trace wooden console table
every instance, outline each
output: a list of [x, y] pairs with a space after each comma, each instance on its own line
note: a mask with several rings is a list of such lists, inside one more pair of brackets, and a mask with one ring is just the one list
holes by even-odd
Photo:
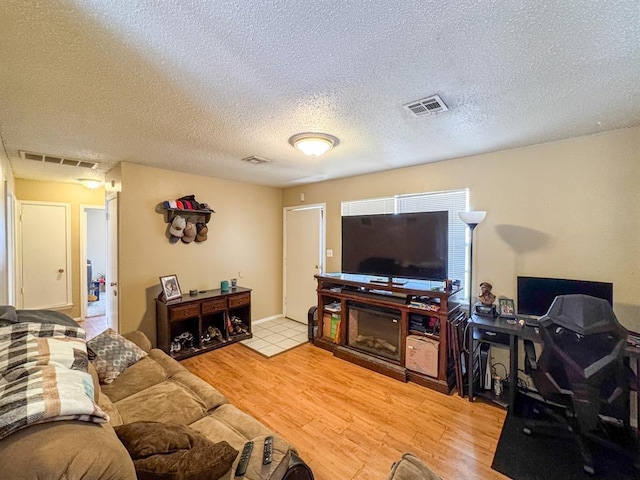
[[[166, 302], [160, 298], [156, 299], [156, 314], [158, 347], [178, 360], [182, 359], [231, 344], [252, 337], [251, 328], [251, 290], [243, 287], [238, 287], [223, 293], [219, 288], [192, 296], [188, 295], [176, 300]], [[193, 346], [171, 352], [171, 343], [174, 338], [184, 333], [190, 333], [193, 337]], [[247, 331], [240, 333], [230, 333], [227, 328], [233, 316], [239, 319]], [[219, 329], [222, 334], [222, 339], [212, 339], [207, 341], [203, 338], [210, 327]]]
[[[455, 381], [455, 374], [449, 375], [451, 361], [448, 337], [448, 322], [464, 315], [455, 296], [462, 291], [460, 287], [445, 291], [443, 282], [408, 281], [402, 285], [371, 283], [372, 277], [348, 274], [316, 274], [318, 302], [318, 334], [314, 341], [315, 346], [331, 351], [335, 356], [402, 381], [410, 381], [449, 394]], [[399, 354], [394, 358], [389, 358], [349, 345], [350, 311], [364, 306], [385, 311], [399, 319]], [[423, 339], [438, 346], [436, 374], [431, 375], [409, 368], [407, 348], [407, 338], [410, 334], [413, 339]], [[411, 329], [412, 322], [424, 321], [426, 325], [430, 322], [439, 327], [427, 332]], [[417, 307], [414, 302], [435, 306], [434, 310]]]

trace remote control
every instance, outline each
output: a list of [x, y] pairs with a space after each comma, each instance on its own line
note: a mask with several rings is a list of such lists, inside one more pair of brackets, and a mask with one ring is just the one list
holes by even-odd
[[235, 471], [235, 476], [242, 476], [246, 473], [249, 461], [250, 456], [253, 449], [253, 441], [248, 441], [250, 442], [245, 443], [240, 459]]
[[264, 442], [263, 459], [263, 465], [267, 465], [271, 463], [272, 462], [273, 450], [273, 436], [270, 436], [266, 437]]

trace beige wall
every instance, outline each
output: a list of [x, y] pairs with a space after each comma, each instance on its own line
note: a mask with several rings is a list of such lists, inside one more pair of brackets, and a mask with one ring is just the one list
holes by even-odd
[[614, 309], [621, 322], [631, 329], [640, 330], [640, 127], [607, 133], [372, 174], [285, 189], [283, 196], [283, 206], [298, 206], [300, 193], [305, 192], [305, 204], [327, 202], [327, 248], [334, 250], [334, 257], [327, 259], [327, 271], [340, 271], [340, 202], [388, 195], [470, 188], [470, 208], [488, 211], [486, 220], [476, 229], [474, 239], [474, 285], [486, 280], [492, 283], [496, 294], [512, 298], [516, 297], [516, 276], [521, 275], [542, 276], [614, 282]]
[[66, 203], [71, 204], [71, 249], [72, 271], [72, 308], [60, 311], [76, 319], [81, 316], [80, 265], [80, 205], [104, 205], [105, 192], [103, 188], [91, 190], [79, 185], [64, 183], [48, 182], [20, 179], [15, 179], [15, 186], [16, 200], [23, 200]]
[[[187, 295], [190, 289], [219, 289], [220, 281], [236, 277], [240, 286], [252, 288], [252, 316], [254, 320], [281, 313], [282, 307], [282, 190], [146, 167], [129, 163], [121, 163], [117, 169], [107, 175], [107, 184], [114, 180], [116, 187], [121, 186], [119, 197], [119, 262], [120, 328], [122, 332], [139, 329], [145, 332], [155, 344], [155, 299], [160, 292], [159, 276], [177, 274], [182, 292]], [[167, 225], [162, 214], [157, 211], [158, 204], [165, 200], [178, 198], [193, 193], [198, 201], [209, 204], [215, 211], [209, 223], [208, 241], [202, 243], [170, 244], [167, 237]]]

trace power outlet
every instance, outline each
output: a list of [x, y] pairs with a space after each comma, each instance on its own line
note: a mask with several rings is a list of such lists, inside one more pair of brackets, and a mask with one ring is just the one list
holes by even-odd
[[331, 249], [327, 249], [326, 254], [327, 257], [329, 258], [333, 257], [333, 250]]

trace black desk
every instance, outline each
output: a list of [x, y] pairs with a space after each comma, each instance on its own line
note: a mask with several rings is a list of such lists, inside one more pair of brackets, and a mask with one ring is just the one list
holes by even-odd
[[508, 345], [510, 358], [509, 373], [508, 408], [513, 408], [517, 391], [518, 355], [518, 338], [529, 339], [539, 342], [539, 335], [534, 327], [526, 326], [522, 327], [518, 324], [509, 324], [506, 319], [499, 317], [495, 318], [473, 315], [470, 320], [468, 326], [468, 332], [467, 345], [469, 353], [469, 366], [467, 370], [469, 389], [469, 401], [475, 400], [473, 380], [474, 362], [473, 348], [475, 336], [475, 341], [482, 341], [500, 345]]
[[636, 368], [636, 386], [635, 384], [636, 392], [636, 418], [637, 422], [636, 435], [640, 438], [640, 349], [632, 346], [627, 345], [625, 350], [625, 354], [631, 361], [635, 360]]
[[[506, 319], [499, 317], [495, 318], [472, 315], [468, 325], [467, 346], [469, 353], [469, 361], [467, 371], [469, 388], [468, 389], [470, 402], [475, 399], [473, 382], [474, 362], [473, 348], [474, 344], [474, 336], [476, 342], [483, 341], [509, 347], [510, 360], [509, 365], [509, 386], [507, 406], [511, 409], [515, 404], [515, 399], [517, 391], [518, 367], [518, 339], [527, 339], [540, 344], [540, 336], [536, 327], [522, 326], [508, 323]], [[635, 360], [637, 373], [636, 378], [636, 417], [639, 423], [639, 428], [635, 431], [640, 434], [640, 349], [628, 345], [625, 349], [625, 354], [631, 361]], [[496, 334], [494, 339], [490, 338], [492, 334]]]

